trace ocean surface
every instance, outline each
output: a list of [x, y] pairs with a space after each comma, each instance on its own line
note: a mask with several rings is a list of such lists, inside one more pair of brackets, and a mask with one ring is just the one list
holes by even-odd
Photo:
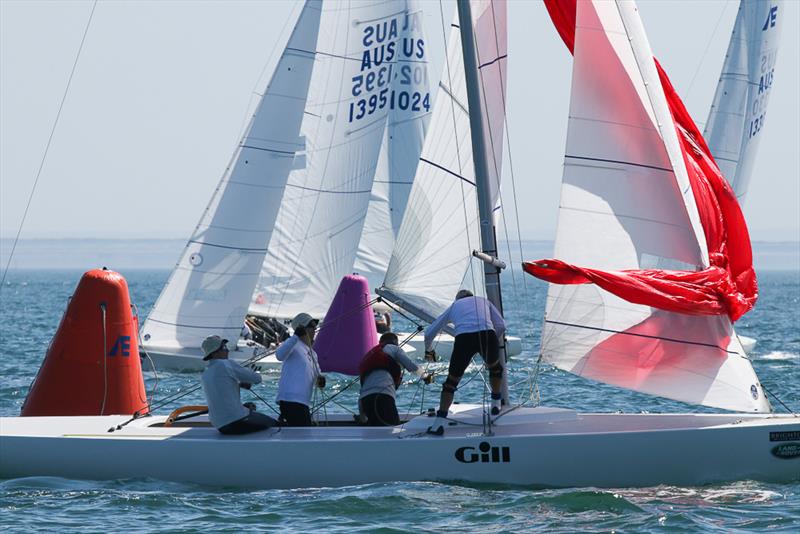
[[[323, 488], [271, 491], [235, 491], [141, 479], [100, 482], [38, 477], [0, 481], [0, 531], [90, 532], [157, 531], [170, 532], [308, 531], [318, 529], [339, 532], [368, 531], [517, 532], [521, 531], [724, 532], [747, 531], [800, 532], [800, 483], [768, 484], [750, 481], [702, 487], [658, 487], [639, 489], [545, 489], [418, 482], [373, 484], [333, 489]], [[67, 302], [82, 273], [81, 269], [51, 270], [10, 270], [0, 297], [0, 416], [17, 415]], [[751, 358], [763, 384], [793, 410], [800, 411], [800, 271], [760, 271], [760, 299], [755, 309], [738, 323], [739, 333], [759, 339]], [[620, 390], [578, 378], [542, 364], [538, 381], [542, 404], [589, 411], [656, 412], [700, 412], [709, 410]], [[519, 402], [531, 396], [529, 377], [536, 368], [545, 285], [518, 273], [505, 276], [504, 297], [510, 333], [523, 338], [524, 353], [511, 362], [511, 389]], [[169, 275], [169, 270], [121, 270], [129, 282], [132, 299], [144, 319]], [[156, 400], [198, 383], [199, 375], [159, 373]], [[409, 385], [401, 390], [399, 404], [414, 409], [435, 405], [440, 386], [429, 387], [425, 392]], [[345, 413], [355, 407], [356, 390], [341, 393], [327, 411]], [[465, 401], [479, 401], [483, 394], [481, 378], [474, 378], [456, 397]], [[273, 400], [278, 374], [272, 374], [255, 390], [263, 399]], [[350, 379], [329, 374], [328, 395], [342, 388]], [[147, 390], [156, 386], [153, 373], [145, 371]], [[201, 393], [185, 399], [186, 404], [202, 400]], [[400, 463], [409, 459], [389, 458]]]

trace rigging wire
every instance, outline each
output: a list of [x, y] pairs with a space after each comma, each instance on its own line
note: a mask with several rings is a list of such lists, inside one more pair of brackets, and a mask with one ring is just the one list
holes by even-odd
[[710, 35], [708, 41], [697, 66], [684, 96], [684, 100], [688, 99], [688, 97], [694, 85], [696, 79], [701, 69], [711, 45], [714, 40], [717, 31], [723, 18], [729, 2], [722, 2], [723, 6], [715, 26]]
[[71, 69], [63, 95], [40, 162], [32, 188], [30, 193], [14, 240], [12, 246], [11, 251], [0, 282], [0, 290], [2, 289], [12, 260], [34, 195], [56, 130], [71, 84], [88, 33], [98, 0], [94, 0], [78, 49], [76, 56]]

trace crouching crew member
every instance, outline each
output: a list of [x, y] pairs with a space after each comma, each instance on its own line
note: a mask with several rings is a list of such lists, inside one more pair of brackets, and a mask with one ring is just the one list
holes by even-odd
[[504, 339], [506, 325], [501, 315], [495, 306], [485, 298], [475, 296], [468, 290], [461, 290], [456, 294], [456, 299], [424, 332], [426, 356], [433, 355], [432, 347], [436, 336], [445, 325], [452, 322], [455, 333], [454, 344], [449, 366], [448, 376], [443, 385], [437, 418], [427, 432], [439, 435], [443, 433], [448, 411], [453, 401], [455, 391], [463, 375], [473, 356], [478, 353], [482, 356], [489, 374], [491, 394], [491, 415], [498, 415], [501, 409], [502, 365], [499, 356], [499, 340]]
[[410, 360], [403, 349], [399, 345], [397, 335], [388, 331], [380, 337], [379, 344], [371, 349], [362, 360], [359, 367], [361, 387], [359, 403], [362, 412], [366, 417], [368, 426], [391, 426], [400, 424], [395, 398], [395, 391], [401, 385], [403, 368], [422, 378], [428, 384], [432, 381], [432, 375], [424, 373], [414, 362]]
[[280, 415], [281, 423], [285, 426], [312, 426], [310, 410], [311, 400], [314, 384], [323, 389], [325, 385], [325, 378], [321, 373], [316, 353], [312, 348], [318, 322], [306, 313], [300, 313], [292, 320], [291, 325], [294, 330], [294, 335], [282, 343], [276, 351], [276, 358], [283, 363], [279, 383], [277, 399], [280, 407]]
[[245, 434], [269, 428], [277, 424], [276, 420], [255, 410], [255, 405], [249, 403], [242, 405], [240, 397], [240, 386], [248, 389], [254, 384], [260, 383], [263, 379], [258, 373], [242, 367], [237, 363], [228, 359], [227, 341], [216, 335], [211, 335], [204, 340], [201, 346], [204, 353], [204, 360], [209, 362], [202, 376], [202, 383], [207, 402], [211, 422], [222, 434]]

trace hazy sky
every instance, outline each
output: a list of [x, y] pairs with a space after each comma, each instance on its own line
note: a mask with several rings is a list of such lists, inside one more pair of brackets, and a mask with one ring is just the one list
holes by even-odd
[[[99, 2], [23, 232], [22, 237], [113, 237], [186, 238], [192, 232], [235, 147], [248, 111], [254, 105], [253, 92], [263, 90], [298, 9], [292, 1], [188, 2]], [[0, 237], [15, 236], [91, 7], [91, 1], [0, 1]], [[509, 105], [510, 139], [523, 237], [549, 239], [554, 235], [566, 130], [572, 61], [540, 2], [509, 2]], [[800, 2], [787, 0], [782, 7], [783, 32], [768, 113], [745, 212], [754, 240], [800, 240], [800, 40]], [[739, 2], [640, 0], [640, 11], [652, 46], [701, 129], [706, 119]], [[438, 1], [422, 2], [434, 64], [441, 63], [442, 31]], [[453, 3], [446, 2], [443, 9], [449, 26]]]

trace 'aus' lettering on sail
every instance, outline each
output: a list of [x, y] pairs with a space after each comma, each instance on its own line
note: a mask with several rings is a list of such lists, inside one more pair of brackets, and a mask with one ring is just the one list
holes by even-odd
[[430, 108], [430, 94], [427, 90], [427, 64], [424, 39], [420, 37], [421, 19], [421, 12], [398, 14], [386, 20], [372, 22], [363, 28], [362, 41], [363, 48], [360, 73], [352, 78], [351, 93], [354, 99], [349, 106], [348, 121], [352, 123], [386, 110], [396, 110], [418, 112], [428, 112]]

